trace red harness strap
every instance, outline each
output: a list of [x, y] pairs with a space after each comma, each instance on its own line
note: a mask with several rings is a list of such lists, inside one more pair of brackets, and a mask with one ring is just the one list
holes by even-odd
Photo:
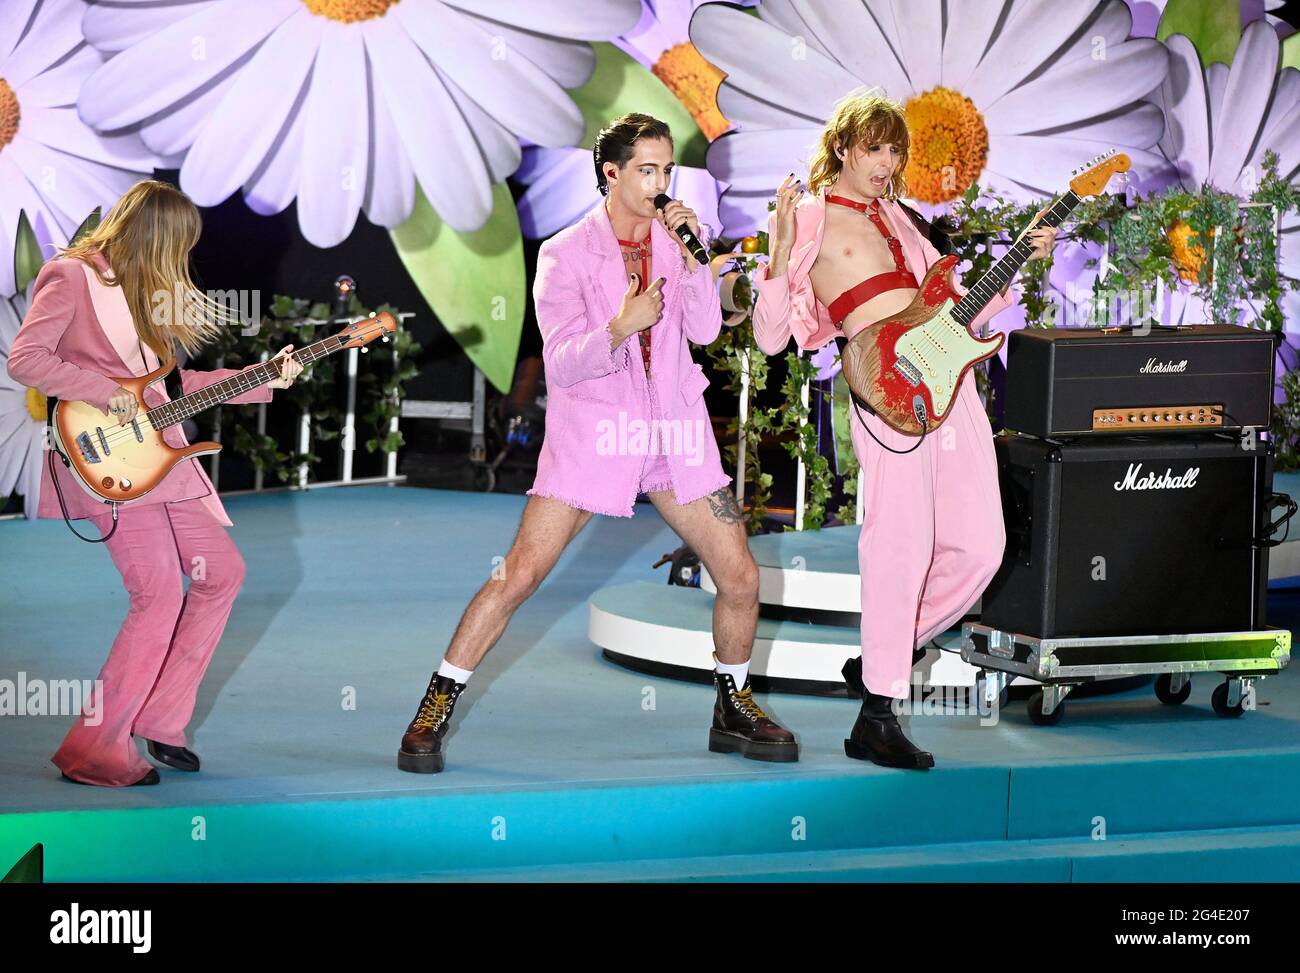
[[903, 257], [901, 241], [891, 233], [880, 216], [878, 200], [866, 203], [829, 194], [825, 197], [827, 202], [847, 206], [867, 215], [882, 235], [890, 249], [897, 269], [879, 274], [864, 280], [844, 292], [829, 305], [828, 310], [833, 322], [838, 326], [855, 309], [880, 294], [893, 289], [919, 287], [915, 277], [907, 268]]

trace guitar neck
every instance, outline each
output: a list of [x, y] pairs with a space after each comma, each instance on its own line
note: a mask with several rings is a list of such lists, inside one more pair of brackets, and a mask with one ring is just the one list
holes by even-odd
[[[157, 429], [175, 425], [196, 414], [269, 382], [278, 377], [279, 371], [272, 359], [244, 370], [237, 374], [149, 410], [152, 425]], [[345, 347], [345, 336], [333, 335], [293, 352], [293, 357], [305, 367]]]
[[[1033, 244], [1028, 237], [1023, 237], [1011, 247], [983, 277], [962, 297], [953, 310], [953, 316], [967, 327], [991, 299], [1009, 283], [1026, 261], [1033, 249]], [[1037, 226], [1058, 227], [1082, 199], [1073, 191], [1069, 190], [1049, 208], [1039, 221]]]

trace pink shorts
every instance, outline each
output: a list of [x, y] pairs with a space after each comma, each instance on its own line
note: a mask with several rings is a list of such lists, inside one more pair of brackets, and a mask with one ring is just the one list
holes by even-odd
[[[673, 489], [671, 473], [665, 456], [659, 452], [650, 452], [646, 455], [641, 471], [638, 491], [643, 494]], [[658, 419], [662, 416], [653, 383], [649, 388], [652, 419]]]

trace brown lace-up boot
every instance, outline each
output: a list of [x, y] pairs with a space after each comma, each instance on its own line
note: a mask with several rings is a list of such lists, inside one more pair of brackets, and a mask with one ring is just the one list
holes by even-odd
[[442, 746], [456, 702], [466, 685], [454, 682], [451, 678], [435, 674], [428, 687], [415, 717], [409, 725], [401, 743], [398, 756], [398, 766], [401, 770], [416, 773], [437, 773], [444, 769]]

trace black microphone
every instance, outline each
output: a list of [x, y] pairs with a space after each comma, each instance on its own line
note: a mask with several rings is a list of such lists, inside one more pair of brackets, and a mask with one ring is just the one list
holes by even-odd
[[[684, 223], [674, 231], [686, 245], [688, 250], [700, 265], [709, 264], [709, 257], [706, 249], [691, 230], [688, 223]], [[674, 200], [666, 194], [661, 193], [654, 200], [656, 207], [662, 210]]]

